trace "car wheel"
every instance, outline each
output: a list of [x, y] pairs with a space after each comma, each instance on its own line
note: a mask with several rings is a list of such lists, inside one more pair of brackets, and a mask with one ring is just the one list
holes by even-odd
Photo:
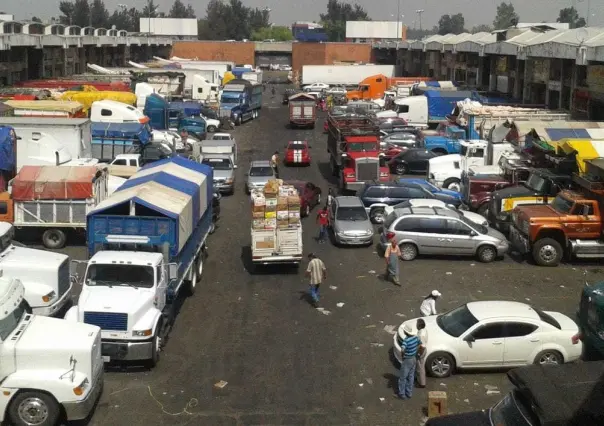
[[212, 125], [211, 125], [207, 127], [207, 131], [211, 133], [214, 133], [216, 131], [216, 127]]
[[373, 224], [381, 224], [384, 222], [385, 216], [384, 209], [382, 208], [375, 208], [371, 210], [370, 214], [370, 218]]
[[406, 164], [401, 163], [396, 165], [395, 170], [396, 174], [400, 175], [404, 175], [408, 173], [408, 168]]
[[450, 178], [452, 179], [448, 179], [443, 183], [443, 187], [446, 189], [458, 192], [462, 191], [461, 190], [461, 183], [459, 179], [455, 178]]
[[564, 363], [563, 357], [558, 351], [552, 350], [544, 350], [535, 357], [534, 364], [541, 365], [559, 365]]
[[557, 241], [551, 238], [544, 238], [537, 241], [533, 246], [532, 254], [535, 261], [538, 265], [552, 267], [558, 265], [562, 259], [563, 253], [562, 245]]
[[442, 378], [449, 377], [454, 371], [455, 367], [455, 363], [454, 359], [451, 354], [444, 352], [435, 352], [428, 357], [426, 361], [426, 367], [427, 371], [430, 376], [438, 378]]
[[401, 256], [402, 260], [406, 261], [410, 261], [414, 260], [417, 256], [418, 254], [418, 250], [416, 246], [414, 244], [410, 243], [405, 243], [400, 246]]
[[485, 245], [478, 248], [477, 254], [478, 260], [483, 263], [489, 263], [495, 260], [497, 256], [497, 252], [495, 248], [489, 245]]

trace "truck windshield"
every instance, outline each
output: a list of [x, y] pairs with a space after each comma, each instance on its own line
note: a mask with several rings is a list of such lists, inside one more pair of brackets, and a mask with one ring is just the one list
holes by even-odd
[[532, 172], [525, 184], [526, 187], [536, 192], [543, 192], [546, 190], [547, 182], [544, 178]]
[[125, 264], [91, 264], [88, 269], [85, 284], [89, 286], [126, 286], [148, 288], [154, 287], [154, 272], [152, 267], [148, 266]]
[[467, 307], [467, 305], [463, 305], [437, 317], [437, 325], [446, 333], [454, 337], [459, 337], [471, 327], [478, 323], [478, 321]]
[[229, 159], [211, 158], [207, 158], [202, 161], [202, 163], [211, 167], [215, 170], [230, 170], [233, 168]]
[[239, 93], [235, 93], [223, 92], [221, 99], [221, 104], [238, 105], [240, 102], [241, 98], [241, 94]]
[[566, 214], [570, 213], [573, 207], [574, 203], [574, 202], [560, 195], [556, 196], [552, 204], [552, 206], [557, 212], [561, 213]]
[[374, 151], [378, 151], [378, 147], [377, 143], [349, 143], [345, 145], [348, 152], [353, 152]]
[[21, 320], [24, 315], [27, 311], [27, 305], [24, 299], [20, 304], [20, 305], [4, 318], [0, 322], [0, 340], [5, 341], [9, 335], [10, 336]]
[[529, 408], [530, 406], [521, 394], [516, 391], [512, 391], [498, 403], [489, 410], [489, 417], [492, 425], [505, 426], [535, 426], [539, 424], [538, 420]]

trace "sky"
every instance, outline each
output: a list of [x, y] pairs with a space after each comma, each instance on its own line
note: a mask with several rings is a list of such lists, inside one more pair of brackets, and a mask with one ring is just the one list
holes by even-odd
[[[496, 7], [502, 0], [397, 0], [380, 0], [380, 9], [375, 11], [375, 0], [357, 0], [356, 2], [366, 9], [372, 20], [396, 20], [399, 9], [402, 22], [411, 28], [420, 27], [415, 10], [424, 10], [422, 17], [422, 28], [430, 28], [437, 23], [441, 15], [463, 13], [467, 28], [482, 24], [491, 24], [495, 15]], [[589, 26], [604, 26], [604, 0], [510, 0], [520, 17], [520, 22], [555, 22], [560, 9], [574, 5], [582, 16], [586, 18], [588, 3], [590, 8]], [[295, 21], [315, 21], [319, 19], [319, 14], [325, 12], [327, 0], [242, 0], [243, 4], [249, 7], [269, 7], [271, 11], [271, 21], [277, 25], [289, 25]], [[17, 19], [27, 19], [37, 15], [44, 20], [59, 15], [58, 0], [22, 0], [18, 1], [0, 0], [0, 10], [15, 15]], [[129, 7], [142, 8], [147, 0], [105, 0], [106, 5], [111, 12], [119, 4], [125, 4]], [[199, 17], [203, 17], [208, 0], [191, 1]], [[154, 0], [160, 11], [168, 12], [174, 0]], [[18, 11], [12, 6], [19, 4]], [[188, 0], [182, 0], [186, 4]]]

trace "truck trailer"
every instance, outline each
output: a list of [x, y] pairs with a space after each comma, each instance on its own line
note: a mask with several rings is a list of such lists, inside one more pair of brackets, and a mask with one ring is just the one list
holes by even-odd
[[394, 76], [394, 65], [363, 65], [351, 64], [349, 65], [304, 65], [302, 68], [302, 85], [306, 85], [314, 83], [324, 83], [330, 85], [357, 85], [368, 77], [380, 74], [385, 76], [386, 78], [390, 78]]

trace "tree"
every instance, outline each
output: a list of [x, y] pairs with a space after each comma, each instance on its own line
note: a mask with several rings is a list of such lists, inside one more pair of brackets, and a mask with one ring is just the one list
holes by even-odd
[[465, 19], [461, 13], [453, 15], [442, 15], [438, 22], [438, 34], [442, 35], [449, 34], [460, 34], [464, 32]]
[[290, 28], [283, 26], [269, 26], [253, 31], [251, 36], [251, 40], [260, 41], [269, 39], [273, 39], [276, 41], [289, 41], [293, 39], [292, 32]]
[[407, 33], [406, 31], [407, 39], [410, 40], [421, 40], [429, 36], [436, 34], [438, 31], [438, 27], [434, 27], [436, 28], [433, 30], [424, 29], [420, 30], [419, 29], [407, 28]]
[[254, 9], [244, 6], [241, 0], [229, 0], [229, 4], [219, 0], [210, 0], [206, 9], [206, 15], [204, 19], [198, 20], [198, 35], [200, 39], [213, 40], [225, 40], [230, 39], [237, 40], [250, 39], [254, 31], [258, 31], [262, 28], [270, 27], [270, 10], [266, 8], [262, 9], [254, 8]]
[[32, 22], [36, 22], [41, 23], [42, 21], [39, 17], [35, 16], [34, 15], [31, 19]]
[[330, 41], [344, 41], [346, 36], [346, 21], [370, 21], [371, 19], [363, 7], [357, 4], [353, 5], [335, 0], [328, 0], [327, 7], [327, 13], [323, 14], [320, 14], [320, 19], [325, 29]]
[[189, 3], [186, 7], [181, 0], [175, 0], [168, 14], [169, 18], [196, 18], [194, 10]]
[[59, 22], [64, 25], [71, 25], [73, 21], [73, 17], [75, 8], [75, 4], [70, 1], [61, 1], [59, 4], [59, 10], [62, 14], [59, 18]]
[[259, 31], [266, 28], [270, 27], [270, 12], [267, 8], [261, 9], [256, 8], [252, 10], [251, 9], [249, 18], [250, 26], [252, 29], [252, 33], [255, 31]]
[[493, 22], [493, 26], [495, 30], [506, 29], [510, 27], [518, 24], [519, 20], [519, 15], [515, 11], [514, 7], [512, 3], [507, 3], [503, 2], [498, 5], [495, 18]]
[[109, 13], [105, 6], [103, 0], [93, 0], [90, 6], [90, 26], [97, 28], [107, 28], [109, 25]]
[[149, 18], [156, 18], [158, 17], [158, 13], [157, 11], [159, 6], [155, 5], [154, 1], [152, 0], [148, 0], [142, 11], [142, 17]]
[[586, 26], [586, 22], [584, 18], [579, 16], [578, 12], [575, 7], [567, 7], [569, 8], [564, 8], [559, 11], [559, 16], [556, 21], [560, 23], [565, 23], [569, 24], [570, 28], [580, 28]]
[[489, 33], [493, 31], [493, 30], [490, 26], [485, 24], [481, 24], [472, 28], [471, 33], [473, 34], [481, 32], [487, 32]]

